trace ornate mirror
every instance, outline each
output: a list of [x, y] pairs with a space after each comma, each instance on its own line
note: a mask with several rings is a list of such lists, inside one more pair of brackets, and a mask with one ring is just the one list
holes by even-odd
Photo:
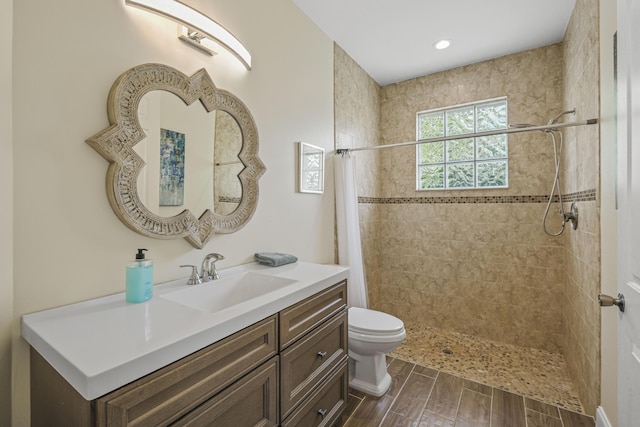
[[[162, 239], [184, 238], [197, 248], [201, 248], [216, 233], [230, 233], [236, 231], [249, 221], [255, 210], [258, 197], [258, 179], [266, 169], [258, 157], [258, 137], [256, 125], [247, 107], [233, 94], [216, 88], [206, 70], [202, 69], [190, 77], [171, 67], [160, 64], [145, 64], [126, 71], [114, 83], [108, 96], [108, 115], [110, 126], [85, 141], [110, 162], [106, 179], [107, 195], [112, 208], [120, 220], [131, 229], [146, 236]], [[193, 212], [202, 214], [197, 218]]]

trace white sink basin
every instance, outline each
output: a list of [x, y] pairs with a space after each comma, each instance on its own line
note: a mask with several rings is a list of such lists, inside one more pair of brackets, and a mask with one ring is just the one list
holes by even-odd
[[265, 295], [278, 290], [295, 282], [296, 280], [250, 272], [245, 272], [229, 277], [225, 277], [212, 281], [190, 286], [187, 288], [161, 295], [162, 298], [196, 309], [208, 312], [217, 312]]
[[186, 278], [154, 285], [154, 298], [141, 304], [126, 303], [124, 292], [22, 316], [22, 335], [65, 379], [85, 400], [93, 400], [180, 359], [307, 298], [347, 278], [349, 268], [333, 265], [324, 265], [299, 261], [279, 267], [268, 267], [253, 263], [220, 270], [221, 279], [193, 286], [186, 286]]

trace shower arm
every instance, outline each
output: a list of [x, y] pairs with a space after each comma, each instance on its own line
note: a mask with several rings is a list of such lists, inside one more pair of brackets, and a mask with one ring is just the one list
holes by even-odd
[[426, 143], [456, 140], [463, 138], [470, 138], [497, 135], [535, 131], [551, 131], [563, 128], [588, 125], [593, 125], [598, 123], [598, 118], [564, 123], [559, 123], [536, 126], [517, 127], [499, 130], [479, 132], [467, 134], [447, 136], [431, 138], [408, 142], [375, 146], [367, 147], [347, 148], [337, 149], [336, 154], [344, 154], [350, 152], [357, 151], [381, 149], [387, 148], [416, 145]]

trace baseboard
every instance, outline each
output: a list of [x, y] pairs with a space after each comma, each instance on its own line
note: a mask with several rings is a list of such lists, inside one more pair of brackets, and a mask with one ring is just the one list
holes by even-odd
[[596, 427], [612, 427], [612, 425], [609, 420], [604, 410], [601, 406], [598, 406], [596, 413]]

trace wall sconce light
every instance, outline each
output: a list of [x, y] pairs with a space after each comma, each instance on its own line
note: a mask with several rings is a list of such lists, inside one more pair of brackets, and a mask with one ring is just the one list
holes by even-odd
[[210, 18], [196, 10], [176, 0], [124, 0], [127, 5], [134, 6], [157, 14], [179, 23], [179, 38], [184, 41], [212, 55], [216, 54], [213, 50], [214, 43], [218, 43], [227, 49], [243, 63], [247, 69], [251, 71], [251, 55], [241, 42], [222, 26]]

